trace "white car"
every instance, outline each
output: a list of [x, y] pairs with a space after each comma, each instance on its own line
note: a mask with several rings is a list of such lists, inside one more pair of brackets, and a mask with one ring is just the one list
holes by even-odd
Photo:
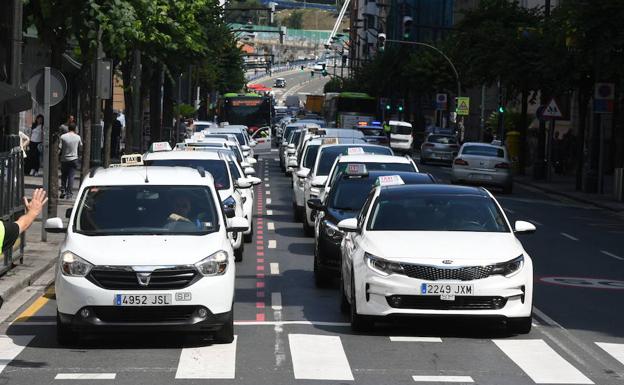
[[498, 187], [502, 188], [503, 192], [508, 194], [512, 192], [513, 188], [513, 180], [511, 162], [507, 149], [503, 146], [484, 143], [469, 142], [463, 144], [454, 160], [453, 159], [451, 178], [452, 183], [463, 184], [473, 184]]
[[301, 220], [305, 211], [304, 207], [305, 203], [304, 198], [304, 182], [315, 162], [319, 149], [323, 142], [323, 138], [312, 138], [307, 141], [302, 152], [297, 169], [292, 172], [293, 200], [292, 204], [295, 220]]
[[[218, 192], [224, 208], [234, 209], [236, 217], [244, 217], [243, 204], [243, 199], [240, 190], [245, 189], [249, 189], [252, 185], [252, 181], [246, 178], [234, 179], [230, 171], [226, 160], [219, 153], [210, 151], [165, 151], [146, 154], [144, 158], [145, 165], [150, 166], [162, 166], [189, 167], [203, 170], [210, 173], [214, 181], [214, 184]], [[231, 233], [230, 235], [236, 261], [242, 261], [244, 251], [243, 232], [245, 231], [249, 232], [249, 229], [245, 229], [239, 233]]]
[[528, 333], [531, 328], [533, 289], [533, 262], [515, 234], [535, 232], [535, 225], [519, 220], [512, 227], [496, 199], [486, 190], [481, 188], [443, 185], [405, 185], [393, 178], [383, 178], [371, 193], [357, 217], [342, 220], [337, 227], [346, 234], [341, 244], [342, 261], [341, 276], [342, 309], [350, 308], [351, 327], [355, 330], [365, 330], [373, 327], [376, 320], [393, 315], [465, 316], [495, 317], [505, 319], [511, 333]]
[[139, 332], [174, 330], [213, 335], [217, 343], [233, 342], [233, 307], [235, 272], [233, 251], [227, 232], [240, 232], [249, 225], [243, 217], [226, 218], [233, 212], [223, 210], [212, 177], [208, 173], [185, 167], [137, 167], [94, 169], [83, 181], [66, 228], [61, 218], [49, 218], [44, 225], [47, 232], [68, 233], [61, 246], [55, 282], [57, 313], [57, 338], [61, 344], [76, 344], [84, 333], [105, 331], [112, 332], [124, 331]]
[[412, 127], [411, 123], [406, 122], [402, 121], [396, 121], [392, 120], [389, 121], [390, 131], [390, 146], [393, 150], [397, 151], [406, 152], [411, 152], [413, 144]]
[[[304, 203], [313, 198], [319, 198], [322, 188], [324, 188], [328, 175], [336, 159], [341, 155], [346, 155], [353, 151], [380, 154], [393, 155], [392, 151], [389, 147], [367, 144], [363, 144], [360, 138], [325, 138], [322, 146], [319, 148], [315, 163], [306, 177], [304, 183]], [[303, 228], [306, 235], [312, 236], [314, 232], [314, 222], [313, 211], [306, 203], [305, 208], [305, 215], [303, 219]]]
[[254, 157], [253, 147], [257, 144], [253, 141], [251, 141], [247, 132], [247, 127], [242, 125], [228, 125], [218, 128], [211, 128], [203, 131], [209, 134], [234, 134], [242, 149], [244, 157]]

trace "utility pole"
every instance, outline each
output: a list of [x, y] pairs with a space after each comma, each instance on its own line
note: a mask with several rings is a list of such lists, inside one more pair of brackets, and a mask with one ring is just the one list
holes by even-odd
[[140, 152], [142, 144], [142, 140], [141, 107], [141, 51], [137, 49], [133, 50], [132, 83], [132, 148], [126, 149], [126, 153]]
[[[13, 21], [11, 27], [11, 50], [10, 77], [10, 84], [15, 87], [19, 87], [21, 83], [22, 35], [22, 23], [23, 5], [22, 0], [12, 0], [12, 19]], [[14, 135], [18, 134], [19, 119], [17, 114], [11, 114], [9, 117], [9, 130], [5, 131], [7, 134]]]
[[[537, 156], [533, 168], [533, 178], [537, 180], [545, 179], [546, 175], [546, 169], [547, 165], [546, 160], [546, 121], [543, 119], [539, 119], [538, 137]], [[551, 10], [551, 0], [545, 0], [545, 6], [544, 15], [547, 24], [549, 22]], [[549, 98], [544, 89], [540, 90], [540, 105], [544, 106], [548, 102]]]
[[102, 32], [101, 27], [98, 27], [97, 38], [97, 44], [96, 55], [94, 64], [93, 83], [93, 106], [91, 129], [91, 161], [93, 166], [102, 166], [102, 133], [103, 128], [101, 124], [100, 125], [102, 114], [101, 107], [102, 103], [101, 94], [101, 85], [100, 78], [102, 75], [102, 70], [101, 66], [104, 55], [103, 48], [101, 40], [102, 36]]

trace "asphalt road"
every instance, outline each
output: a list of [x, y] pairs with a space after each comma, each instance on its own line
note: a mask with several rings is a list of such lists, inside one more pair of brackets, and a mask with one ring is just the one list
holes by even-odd
[[[273, 87], [275, 78], [280, 77], [284, 78], [286, 81], [286, 88], [273, 88], [276, 98], [279, 100], [285, 99], [286, 96], [293, 95], [299, 95], [301, 100], [304, 101], [307, 94], [322, 94], [324, 84], [330, 80], [330, 76], [324, 77], [316, 72], [315, 77], [311, 77], [311, 69], [307, 68], [303, 71], [297, 70], [275, 75], [267, 79], [268, 78], [259, 79], [258, 83], [262, 84], [268, 87]], [[334, 68], [331, 66], [330, 70]]]

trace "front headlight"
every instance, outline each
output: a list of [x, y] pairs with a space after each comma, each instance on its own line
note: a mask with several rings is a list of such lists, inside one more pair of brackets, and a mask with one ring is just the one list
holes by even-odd
[[399, 263], [393, 262], [380, 258], [368, 253], [365, 253], [364, 258], [366, 263], [368, 267], [377, 272], [383, 275], [398, 274], [404, 274], [404, 269]]
[[341, 240], [344, 234], [335, 224], [327, 220], [324, 220], [323, 222], [325, 234], [329, 237], [335, 240]]
[[195, 264], [195, 266], [200, 273], [205, 276], [210, 276], [223, 275], [227, 271], [228, 261], [228, 256], [227, 252], [221, 250], [216, 252], [208, 257]]
[[492, 270], [490, 275], [502, 275], [506, 277], [510, 277], [514, 275], [522, 269], [524, 262], [524, 258], [522, 254], [520, 256], [509, 261], [493, 265], [492, 266]]
[[93, 267], [93, 265], [80, 257], [69, 251], [66, 251], [61, 254], [60, 262], [60, 266], [62, 274], [67, 276], [82, 277], [86, 276], [90, 271]]
[[225, 208], [229, 208], [234, 209], [236, 205], [236, 203], [235, 199], [231, 196], [230, 196], [223, 201], [223, 205]]

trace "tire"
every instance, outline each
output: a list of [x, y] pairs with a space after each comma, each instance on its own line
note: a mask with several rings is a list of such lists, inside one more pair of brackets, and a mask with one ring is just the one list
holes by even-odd
[[308, 225], [307, 218], [307, 217], [304, 210], [302, 221], [303, 223], [303, 228], [305, 236], [310, 237], [312, 237], [314, 234], [314, 227]]
[[243, 234], [243, 242], [246, 243], [251, 243], [253, 239], [254, 230], [253, 225], [253, 219], [250, 224], [251, 231], [247, 234]]
[[56, 321], [56, 327], [57, 341], [59, 345], [64, 346], [73, 346], [78, 344], [79, 340], [79, 335], [73, 331], [68, 325], [62, 323], [58, 312], [57, 310]]
[[529, 317], [511, 318], [507, 319], [507, 329], [509, 333], [514, 334], [527, 334], [531, 331], [532, 325], [532, 318], [530, 315]]
[[315, 286], [318, 288], [327, 288], [331, 282], [331, 278], [328, 272], [324, 268], [319, 265], [318, 260], [316, 253], [315, 252], [314, 261], [314, 276]]
[[[237, 249], [234, 250], [235, 262], [240, 262], [243, 260], [244, 246], [244, 242], [241, 242], [241, 246]], [[240, 234], [239, 235], [240, 237]]]
[[230, 310], [228, 318], [225, 324], [219, 330], [214, 333], [213, 337], [215, 342], [219, 344], [228, 344], [234, 342], [234, 325], [233, 321], [234, 319], [233, 314], [233, 310]]
[[374, 328], [374, 322], [372, 317], [358, 314], [357, 311], [355, 291], [355, 286], [354, 281], [352, 276], [351, 289], [351, 293], [350, 318], [351, 327], [352, 331], [357, 332], [368, 332]]
[[301, 221], [302, 219], [302, 210], [297, 207], [296, 202], [293, 202], [292, 205], [293, 213], [295, 222], [296, 221]]
[[506, 194], [512, 194], [513, 190], [513, 183], [511, 183], [509, 184], [504, 186], [503, 189], [503, 193]]

